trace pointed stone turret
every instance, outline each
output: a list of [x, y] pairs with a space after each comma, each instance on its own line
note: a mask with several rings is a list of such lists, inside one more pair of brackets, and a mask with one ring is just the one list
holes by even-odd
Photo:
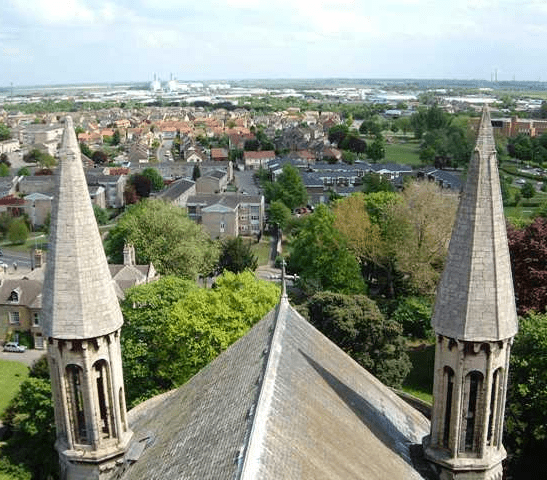
[[44, 316], [47, 320], [44, 326], [46, 336], [62, 339], [83, 339], [111, 333], [119, 329], [123, 321], [91, 203], [82, 164], [80, 151], [72, 123], [72, 119], [68, 116], [63, 136], [56, 182], [57, 195], [52, 207], [48, 257], [45, 279], [46, 290], [43, 303]]
[[495, 145], [489, 112], [486, 107], [482, 115], [477, 143], [469, 166], [467, 183], [460, 204], [450, 244], [447, 262], [438, 290], [432, 325], [436, 333], [455, 338], [472, 341], [497, 340], [512, 337], [516, 334], [518, 325], [515, 306], [512, 278], [499, 178]]
[[127, 423], [121, 358], [120, 331], [123, 321], [90, 200], [72, 120], [68, 116], [65, 127], [56, 181], [56, 197], [52, 208], [50, 242], [44, 285], [43, 302], [44, 331], [48, 341], [48, 358], [50, 366], [57, 436], [56, 449], [60, 452], [61, 480], [77, 480], [85, 478], [109, 479], [117, 462], [122, 459], [132, 435]]
[[485, 106], [480, 124], [477, 142], [469, 167], [466, 186], [461, 199], [449, 248], [447, 263], [438, 290], [432, 323], [437, 339], [435, 359], [434, 396], [431, 425], [431, 434], [424, 442], [426, 456], [437, 465], [441, 480], [497, 480], [502, 478], [502, 461], [506, 455], [502, 442], [502, 437], [510, 348], [518, 327], [497, 162], [495, 145], [489, 112]]

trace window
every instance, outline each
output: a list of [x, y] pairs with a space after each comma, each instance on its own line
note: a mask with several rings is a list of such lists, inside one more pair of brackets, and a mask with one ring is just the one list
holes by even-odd
[[74, 442], [80, 444], [89, 444], [90, 440], [88, 434], [84, 411], [84, 403], [82, 390], [83, 376], [83, 371], [78, 365], [68, 365], [66, 368], [67, 398]]
[[13, 312], [9, 312], [10, 324], [15, 325], [20, 325], [20, 319], [19, 312], [17, 311], [11, 311]]
[[454, 382], [454, 371], [449, 367], [445, 367], [444, 370], [445, 398], [445, 410], [443, 430], [443, 437], [442, 439], [443, 447], [449, 448], [450, 429], [451, 421], [452, 402]]
[[224, 221], [221, 221], [220, 224], [220, 232], [222, 233], [226, 232], [225, 231], [226, 226]]
[[480, 403], [482, 395], [482, 388], [483, 378], [482, 374], [476, 371], [473, 371], [466, 376], [466, 388], [467, 398], [465, 416], [463, 420], [465, 432], [463, 439], [464, 439], [464, 452], [477, 452], [480, 436], [480, 420], [478, 417], [480, 407]]
[[257, 215], [251, 215], [251, 220], [256, 221], [260, 220], [259, 219], [259, 216]]
[[498, 393], [500, 386], [500, 381], [502, 369], [498, 368], [493, 374], [490, 404], [489, 419], [487, 437], [487, 443], [490, 445], [497, 445], [497, 432], [498, 400], [499, 398]]
[[110, 438], [113, 434], [113, 424], [112, 411], [110, 399], [110, 393], [111, 389], [110, 382], [110, 374], [107, 362], [102, 359], [94, 364], [94, 371], [96, 382], [97, 394], [100, 418], [99, 431], [102, 438]]
[[18, 303], [19, 301], [20, 292], [18, 288], [15, 288], [11, 293], [8, 299], [9, 302], [14, 303]]
[[33, 324], [34, 326], [38, 326], [40, 325], [40, 321], [39, 314], [38, 312], [34, 312], [33, 315]]

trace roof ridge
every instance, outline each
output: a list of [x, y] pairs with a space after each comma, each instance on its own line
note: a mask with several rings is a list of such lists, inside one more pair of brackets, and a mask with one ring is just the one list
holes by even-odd
[[245, 447], [244, 458], [239, 467], [235, 477], [240, 480], [253, 480], [258, 478], [259, 460], [266, 433], [266, 424], [268, 420], [275, 389], [275, 384], [277, 376], [277, 370], [281, 357], [282, 343], [281, 339], [285, 330], [287, 313], [291, 307], [286, 295], [282, 295], [278, 305], [274, 322], [274, 329], [268, 352], [268, 356], [259, 388], [258, 398], [251, 424], [251, 429]]

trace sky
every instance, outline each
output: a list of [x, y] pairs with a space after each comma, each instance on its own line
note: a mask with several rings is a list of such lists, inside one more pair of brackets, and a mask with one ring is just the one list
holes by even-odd
[[165, 81], [172, 75], [181, 81], [280, 78], [437, 78], [490, 80], [496, 69], [499, 80], [547, 80], [546, 62], [547, 56], [547, 2], [543, 0], [313, 0], [79, 0], [0, 0], [0, 87], [57, 84], [151, 81], [155, 72]]

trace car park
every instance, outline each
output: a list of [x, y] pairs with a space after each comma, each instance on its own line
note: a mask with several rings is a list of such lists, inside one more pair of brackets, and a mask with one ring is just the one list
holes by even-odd
[[3, 350], [7, 352], [13, 352], [22, 353], [26, 351], [26, 347], [18, 344], [19, 343], [13, 342], [8, 342], [4, 345]]

